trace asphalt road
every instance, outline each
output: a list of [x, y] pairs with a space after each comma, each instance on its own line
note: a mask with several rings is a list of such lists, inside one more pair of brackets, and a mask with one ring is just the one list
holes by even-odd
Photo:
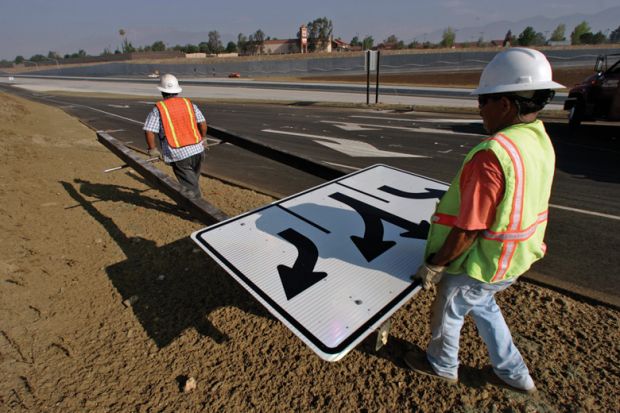
[[[474, 117], [441, 116], [406, 112], [385, 112], [372, 110], [319, 108], [300, 105], [205, 104], [200, 102], [209, 123], [237, 134], [254, 138], [273, 146], [334, 166], [347, 173], [377, 163], [383, 163], [446, 182], [450, 181], [458, 169], [465, 155], [484, 135], [480, 122]], [[616, 284], [620, 266], [620, 255], [616, 250], [620, 243], [620, 126], [587, 124], [578, 136], [569, 136], [565, 121], [546, 123], [557, 153], [556, 176], [552, 195], [547, 240], [548, 256], [534, 265], [526, 277], [618, 306], [620, 297]], [[264, 159], [233, 146], [208, 140], [213, 145], [208, 153], [205, 173], [280, 197], [293, 194], [323, 182], [319, 179]], [[154, 101], [56, 96], [38, 94], [33, 98], [60, 107], [97, 130], [106, 130], [113, 136], [138, 148], [144, 148], [141, 125]], [[18, 90], [19, 94], [32, 96], [30, 92]]]

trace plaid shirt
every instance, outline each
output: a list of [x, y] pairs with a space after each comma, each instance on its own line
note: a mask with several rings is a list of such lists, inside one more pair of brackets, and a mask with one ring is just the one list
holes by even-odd
[[[197, 144], [190, 145], [179, 148], [171, 148], [167, 142], [164, 129], [159, 111], [155, 106], [147, 117], [142, 130], [158, 134], [160, 143], [161, 151], [165, 163], [176, 162], [189, 157], [200, 153], [204, 151], [203, 143], [201, 142]], [[197, 123], [205, 122], [205, 119], [202, 113], [196, 105], [192, 103], [194, 110]]]

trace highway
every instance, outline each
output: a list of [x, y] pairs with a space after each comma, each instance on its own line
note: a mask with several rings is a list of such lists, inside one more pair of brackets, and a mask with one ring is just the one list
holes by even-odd
[[[199, 90], [200, 86], [187, 86], [188, 93], [199, 95], [195, 100], [204, 111], [209, 123], [233, 133], [259, 140], [273, 147], [304, 156], [348, 173], [379, 162], [446, 182], [450, 181], [458, 169], [465, 155], [485, 135], [477, 116], [436, 115], [414, 112], [383, 111], [360, 109], [313, 107], [301, 102], [289, 105], [266, 105], [235, 103], [210, 103], [199, 97], [212, 97], [212, 89]], [[569, 136], [565, 121], [548, 121], [547, 126], [557, 154], [556, 172], [552, 196], [547, 240], [549, 256], [536, 264], [526, 276], [530, 279], [590, 297], [616, 306], [620, 304], [617, 282], [620, 257], [616, 250], [620, 243], [620, 173], [617, 166], [620, 161], [620, 128], [608, 125], [586, 125], [579, 136]], [[157, 95], [138, 84], [130, 85], [151, 98], [108, 98], [89, 96], [55, 96], [40, 87], [17, 88], [4, 84], [0, 88], [62, 108], [96, 130], [105, 130], [118, 139], [138, 148], [144, 148], [141, 126]], [[324, 182], [319, 179], [264, 159], [233, 146], [211, 140], [204, 173], [279, 197], [292, 194]], [[332, 95], [328, 93], [318, 97], [327, 101]], [[100, 89], [99, 85], [85, 89], [91, 91]], [[443, 103], [453, 103], [452, 97]]]

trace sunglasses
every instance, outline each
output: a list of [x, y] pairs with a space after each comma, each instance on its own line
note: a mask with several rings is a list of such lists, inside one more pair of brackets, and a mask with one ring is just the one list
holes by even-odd
[[497, 100], [499, 97], [495, 95], [479, 95], [478, 98], [478, 103], [480, 108], [484, 107], [490, 100]]

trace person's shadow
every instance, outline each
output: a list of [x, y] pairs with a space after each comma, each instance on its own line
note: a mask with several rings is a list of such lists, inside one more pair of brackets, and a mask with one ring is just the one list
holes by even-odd
[[[409, 352], [413, 352], [419, 355], [425, 354], [425, 350], [418, 345], [407, 341], [395, 336], [390, 335], [387, 344], [377, 351], [375, 349], [377, 334], [373, 333], [357, 346], [357, 350], [370, 356], [386, 359], [395, 365], [398, 369], [411, 370], [404, 361], [405, 355]], [[459, 383], [468, 387], [475, 388], [480, 388], [489, 383], [493, 383], [492, 370], [489, 365], [481, 369], [461, 364], [459, 367]]]
[[[129, 305], [146, 332], [160, 348], [169, 344], [187, 328], [194, 328], [201, 334], [221, 343], [227, 340], [227, 334], [214, 326], [209, 319], [209, 314], [221, 307], [235, 306], [245, 312], [271, 318], [267, 311], [194, 244], [188, 236], [163, 246], [157, 246], [155, 241], [140, 237], [128, 237], [113, 219], [100, 212], [95, 206], [97, 201], [115, 201], [158, 210], [191, 219], [189, 215], [178, 211], [175, 205], [149, 197], [144, 191], [114, 185], [98, 184], [76, 179], [74, 183], [60, 182], [69, 195], [97, 221], [104, 227], [127, 257], [124, 261], [108, 266], [106, 270], [108, 276], [122, 297], [121, 302]], [[96, 201], [90, 201], [84, 196], [95, 197]], [[159, 222], [151, 222], [154, 227]]]

